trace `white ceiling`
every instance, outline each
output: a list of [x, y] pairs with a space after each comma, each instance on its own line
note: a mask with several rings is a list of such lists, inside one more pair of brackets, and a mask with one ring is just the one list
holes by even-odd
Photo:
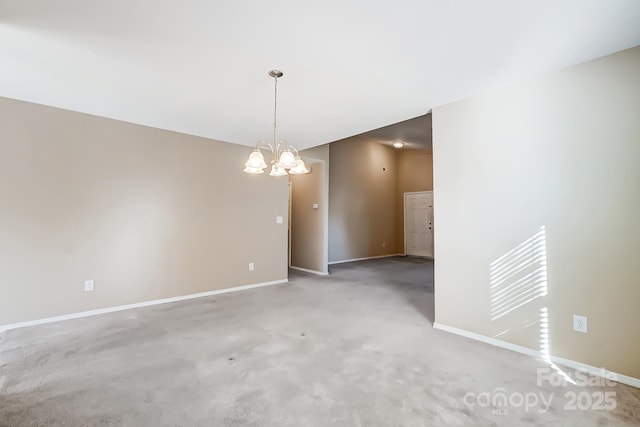
[[112, 0], [108, 1], [66, 0], [0, 0], [0, 95], [250, 146], [271, 136], [273, 84], [266, 72], [277, 67], [286, 73], [279, 85], [279, 136], [301, 149], [351, 136], [427, 113], [432, 107], [463, 98], [490, 87], [507, 84], [540, 73], [582, 62], [640, 44], [640, 0], [460, 0], [454, 1], [432, 0], [328, 0], [318, 1], [282, 0], [275, 2], [252, 0]]

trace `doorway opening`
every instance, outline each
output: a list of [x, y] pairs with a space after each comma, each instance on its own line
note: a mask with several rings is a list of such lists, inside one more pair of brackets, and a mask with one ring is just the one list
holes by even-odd
[[325, 161], [305, 158], [305, 162], [310, 166], [311, 174], [289, 175], [289, 268], [319, 275], [328, 275], [327, 249], [328, 199], [327, 176], [328, 172]]

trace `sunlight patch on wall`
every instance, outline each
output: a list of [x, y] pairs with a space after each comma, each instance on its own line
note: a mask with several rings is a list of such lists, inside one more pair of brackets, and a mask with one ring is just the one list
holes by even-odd
[[550, 357], [549, 328], [548, 310], [547, 307], [540, 308], [540, 350], [543, 360], [550, 363], [551, 362]]
[[547, 270], [546, 237], [545, 227], [541, 226], [538, 232], [490, 264], [490, 281], [491, 321], [496, 320], [538, 298], [546, 296], [547, 292]]
[[540, 343], [539, 343], [542, 360], [549, 364], [550, 367], [567, 382], [575, 385], [576, 383], [571, 377], [551, 360], [550, 340], [549, 323], [549, 316], [547, 307], [540, 308]]
[[[546, 234], [545, 226], [541, 226], [535, 234], [490, 264], [490, 279], [491, 321], [496, 320], [534, 301], [546, 296], [548, 291], [547, 272]], [[547, 306], [539, 308], [536, 319], [524, 324], [526, 328], [539, 324], [539, 347], [541, 358], [545, 362], [568, 382], [576, 384], [571, 378], [551, 360], [549, 312]], [[513, 330], [509, 328], [495, 336], [505, 335]]]

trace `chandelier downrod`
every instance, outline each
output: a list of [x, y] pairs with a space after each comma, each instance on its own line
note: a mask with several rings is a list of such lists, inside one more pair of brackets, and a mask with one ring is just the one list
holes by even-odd
[[[283, 76], [283, 73], [281, 71], [274, 69], [269, 72], [269, 75], [274, 78], [274, 104], [273, 127], [273, 137], [274, 145], [276, 148], [276, 153], [279, 154], [279, 144], [278, 136], [277, 131], [277, 90], [278, 78]], [[278, 159], [273, 159], [279, 162], [279, 156], [278, 154]]]

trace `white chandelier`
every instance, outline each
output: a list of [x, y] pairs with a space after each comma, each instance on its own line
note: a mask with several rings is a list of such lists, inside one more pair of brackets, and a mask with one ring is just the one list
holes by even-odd
[[264, 169], [268, 166], [265, 162], [261, 149], [263, 148], [271, 151], [272, 155], [270, 176], [284, 176], [288, 174], [305, 174], [310, 172], [299, 155], [297, 150], [284, 141], [278, 141], [277, 124], [277, 84], [278, 78], [282, 77], [283, 73], [278, 70], [270, 70], [269, 75], [274, 78], [274, 110], [273, 133], [273, 142], [272, 144], [262, 140], [257, 143], [255, 148], [251, 153], [248, 160], [245, 164], [244, 172], [251, 174], [260, 174], [264, 173]]

